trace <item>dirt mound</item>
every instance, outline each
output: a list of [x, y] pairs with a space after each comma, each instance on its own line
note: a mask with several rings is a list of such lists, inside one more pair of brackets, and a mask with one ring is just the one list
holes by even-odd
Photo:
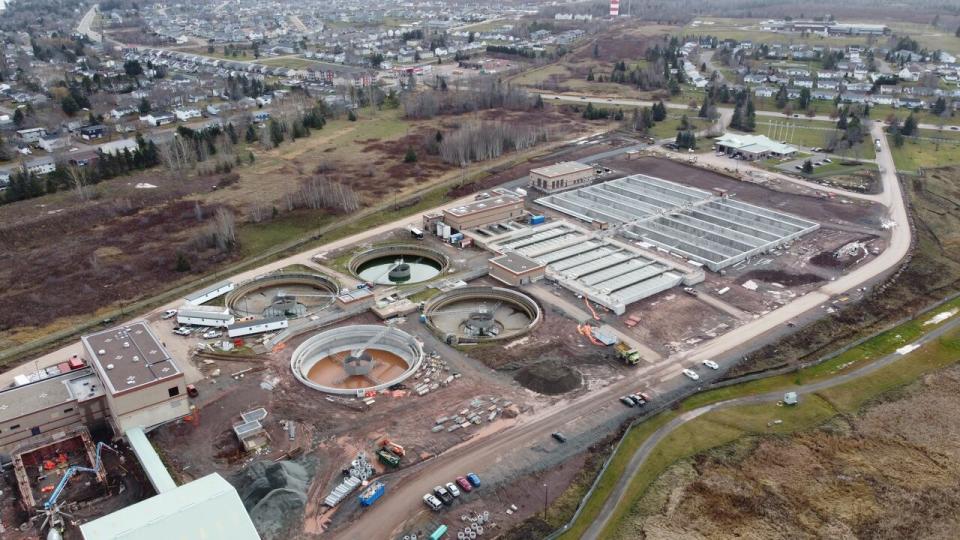
[[252, 464], [235, 475], [233, 482], [256, 528], [264, 539], [288, 538], [284, 533], [291, 525], [298, 523], [306, 502], [306, 495], [311, 475], [302, 465], [291, 461], [271, 462], [259, 461]]
[[579, 372], [560, 360], [556, 359], [547, 360], [522, 368], [515, 376], [515, 380], [523, 386], [538, 393], [553, 395], [565, 393], [579, 388], [582, 382], [582, 378]]
[[816, 283], [825, 280], [821, 276], [811, 273], [795, 274], [778, 270], [765, 270], [760, 269], [750, 271], [742, 276], [742, 280], [755, 280], [770, 283], [777, 283], [789, 287]]

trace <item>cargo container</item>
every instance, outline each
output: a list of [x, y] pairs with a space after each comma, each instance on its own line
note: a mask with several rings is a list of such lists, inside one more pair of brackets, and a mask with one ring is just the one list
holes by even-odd
[[449, 240], [451, 244], [455, 244], [463, 240], [464, 236], [463, 233], [454, 233], [456, 234], [451, 234]]
[[545, 223], [545, 216], [541, 215], [533, 215], [530, 219], [530, 225], [536, 225]]
[[377, 481], [369, 486], [360, 494], [359, 498], [361, 506], [367, 507], [372, 505], [380, 498], [381, 498], [385, 491], [385, 485], [381, 482]]

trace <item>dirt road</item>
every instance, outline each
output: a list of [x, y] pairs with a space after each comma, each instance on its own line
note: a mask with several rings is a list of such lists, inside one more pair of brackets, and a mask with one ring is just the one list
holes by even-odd
[[[677, 428], [710, 411], [738, 406], [767, 403], [774, 403], [782, 399], [785, 391], [795, 391], [800, 395], [813, 393], [846, 383], [874, 372], [904, 357], [901, 353], [895, 352], [863, 367], [835, 377], [803, 386], [715, 403], [689, 411], [675, 418], [656, 431], [637, 449], [599, 514], [581, 539], [592, 540], [600, 538], [612, 515], [628, 489], [632, 479], [658, 444]], [[954, 319], [912, 343], [918, 348], [939, 338], [949, 331], [960, 327], [960, 317]]]

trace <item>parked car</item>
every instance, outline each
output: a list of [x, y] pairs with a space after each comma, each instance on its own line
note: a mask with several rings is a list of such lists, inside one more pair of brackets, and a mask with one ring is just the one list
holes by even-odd
[[450, 482], [445, 484], [446, 490], [455, 498], [461, 495], [460, 491], [454, 483]]
[[423, 496], [423, 500], [428, 507], [435, 511], [442, 508], [442, 502], [433, 495], [428, 493]]
[[561, 443], [565, 443], [567, 439], [562, 433], [558, 432], [555, 432], [550, 435], [555, 439], [555, 440]]
[[177, 310], [173, 309], [172, 309], [164, 311], [161, 317], [163, 319], [169, 319], [177, 315]]
[[452, 504], [453, 500], [453, 496], [442, 486], [436, 486], [433, 491], [435, 496], [441, 500], [443, 504], [448, 506]]
[[832, 159], [824, 157], [822, 161], [825, 163], [832, 163]]
[[222, 336], [222, 332], [218, 330], [210, 330], [203, 333], [202, 336], [205, 339], [214, 339], [218, 338]]
[[479, 487], [481, 486], [481, 482], [479, 476], [474, 473], [468, 473], [466, 476], [470, 483], [473, 487]]
[[460, 476], [455, 479], [457, 485], [464, 491], [462, 492], [468, 493], [472, 491], [473, 487], [469, 481], [464, 477]]
[[189, 336], [191, 333], [191, 329], [187, 327], [176, 327], [173, 332], [177, 335], [184, 336]]
[[647, 403], [646, 402], [643, 398], [636, 394], [632, 394], [628, 397], [638, 406], [643, 406]]
[[635, 402], [628, 396], [624, 396], [620, 398], [620, 400], [623, 404], [629, 407], [633, 407], [635, 406]]
[[711, 360], [707, 359], [702, 362], [704, 366], [708, 367], [709, 368], [715, 370], [719, 369], [719, 365], [715, 362]]
[[697, 381], [700, 377], [697, 373], [690, 369], [684, 369], [683, 372], [684, 375], [692, 380]]
[[195, 398], [199, 396], [199, 392], [198, 390], [194, 384], [188, 384], [186, 387], [187, 393], [189, 397]]
[[637, 392], [637, 396], [638, 395], [646, 401], [649, 402], [651, 401], [650, 395], [644, 392]]

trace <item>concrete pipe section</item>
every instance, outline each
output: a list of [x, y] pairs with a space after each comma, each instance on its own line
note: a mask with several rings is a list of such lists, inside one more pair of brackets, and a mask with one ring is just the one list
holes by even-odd
[[332, 278], [318, 274], [300, 273], [278, 273], [258, 277], [244, 283], [229, 293], [226, 298], [226, 305], [238, 317], [251, 317], [263, 318], [284, 317], [292, 319], [321, 311], [333, 304], [340, 289], [339, 284]]
[[414, 337], [403, 331], [389, 326], [371, 325], [353, 325], [325, 331], [307, 339], [292, 353], [291, 368], [295, 377], [305, 385], [324, 392], [343, 395], [359, 395], [366, 392], [384, 389], [405, 380], [420, 368], [424, 356], [422, 348]]
[[422, 246], [410, 244], [398, 244], [372, 248], [354, 257], [350, 262], [350, 271], [361, 280], [383, 285], [394, 285], [424, 282], [439, 275], [448, 267], [448, 259], [442, 252]]
[[507, 339], [519, 336], [533, 329], [542, 319], [542, 313], [537, 303], [526, 295], [514, 290], [496, 287], [464, 287], [440, 294], [425, 305], [423, 311], [428, 327], [449, 343], [461, 342], [466, 343]]

